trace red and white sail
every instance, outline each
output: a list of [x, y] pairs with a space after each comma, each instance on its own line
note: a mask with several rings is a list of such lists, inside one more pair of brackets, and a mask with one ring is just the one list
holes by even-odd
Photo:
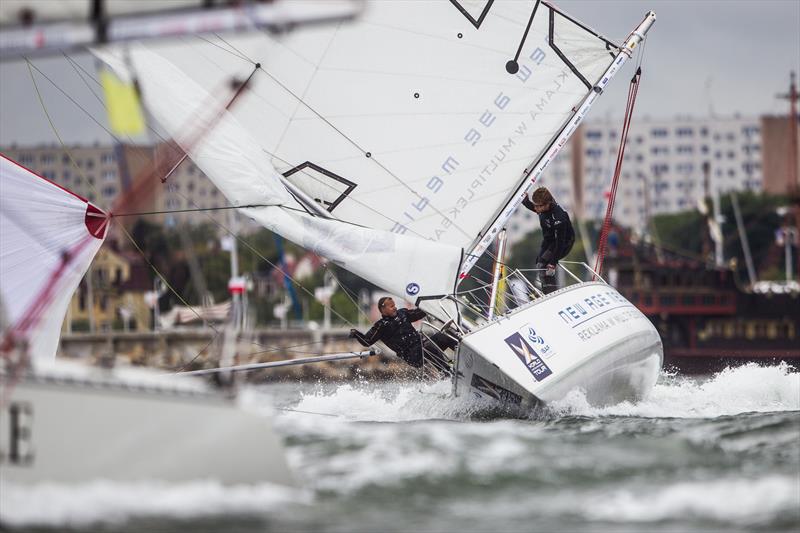
[[30, 355], [35, 358], [54, 358], [57, 347], [60, 331], [71, 298], [107, 235], [109, 216], [83, 198], [38, 175], [0, 154], [0, 306], [2, 310], [2, 348], [7, 349], [15, 343], [24, 342]]

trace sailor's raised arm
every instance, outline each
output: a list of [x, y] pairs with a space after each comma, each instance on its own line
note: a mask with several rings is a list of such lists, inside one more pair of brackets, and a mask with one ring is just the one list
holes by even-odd
[[524, 193], [522, 202], [523, 206], [530, 210], [535, 212], [534, 205], [528, 197], [526, 193], [525, 195]]
[[378, 323], [373, 326], [366, 334], [362, 334], [362, 333], [355, 329], [350, 329], [350, 337], [356, 339], [362, 346], [367, 347], [373, 344], [379, 340], [381, 340], [380, 329], [380, 324]]

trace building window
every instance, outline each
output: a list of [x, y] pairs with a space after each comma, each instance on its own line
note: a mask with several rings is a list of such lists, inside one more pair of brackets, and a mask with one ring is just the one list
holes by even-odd
[[666, 146], [653, 146], [651, 149], [651, 154], [656, 155], [665, 155], [669, 153], [669, 148]]
[[669, 171], [669, 165], [664, 163], [660, 163], [662, 164], [655, 164], [651, 166], [651, 169], [654, 174], [663, 174]]
[[667, 137], [668, 136], [668, 132], [666, 129], [662, 128], [655, 128], [657, 129], [652, 129], [650, 133], [652, 137], [661, 138]]
[[116, 180], [116, 174], [114, 171], [104, 170], [102, 174], [102, 179], [107, 182], [115, 182]]
[[588, 130], [586, 133], [586, 138], [589, 139], [598, 139], [602, 138], [602, 132], [598, 130]]
[[102, 191], [102, 193], [105, 198], [109, 198], [113, 197], [116, 193], [116, 188], [114, 187], [104, 187]]
[[694, 150], [693, 146], [689, 145], [682, 145], [677, 147], [677, 152], [680, 154], [691, 154], [695, 151]]
[[104, 164], [111, 164], [115, 162], [115, 158], [113, 153], [104, 153], [101, 157], [101, 162]]
[[678, 137], [692, 137], [694, 133], [693, 129], [687, 127], [683, 127], [677, 129], [676, 133]]

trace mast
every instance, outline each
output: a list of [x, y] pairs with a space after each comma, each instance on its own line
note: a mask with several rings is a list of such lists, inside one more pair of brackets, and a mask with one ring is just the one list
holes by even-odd
[[[800, 165], [798, 159], [798, 151], [800, 151], [800, 143], [798, 143], [798, 119], [797, 110], [798, 94], [795, 71], [790, 73], [790, 88], [788, 94], [778, 95], [778, 98], [789, 100], [790, 105], [789, 122], [789, 155], [787, 178], [788, 183], [787, 192], [793, 204], [795, 222], [794, 235], [796, 239], [800, 239]], [[797, 267], [798, 279], [800, 279], [800, 253], [797, 253]], [[785, 239], [789, 242], [792, 236], [792, 232], [785, 230]], [[790, 278], [788, 273], [791, 267], [787, 258], [787, 282]], [[787, 246], [787, 255], [791, 251], [791, 242]]]
[[754, 266], [748, 240], [743, 221], [737, 195], [736, 195], [735, 191], [730, 191], [730, 195], [735, 218], [736, 219], [737, 227], [745, 258], [748, 275], [751, 287], [755, 284], [757, 280]]
[[[543, 151], [539, 158], [530, 164], [523, 173], [521, 181], [489, 224], [478, 236], [466, 254], [464, 262], [458, 276], [459, 282], [463, 280], [500, 231], [522, 200], [522, 193], [535, 182], [582, 122], [589, 110], [602, 93], [606, 86], [632, 55], [633, 51], [643, 40], [657, 18], [654, 11], [649, 11], [642, 22], [633, 30], [617, 53], [612, 63], [599, 79], [600, 80], [593, 88], [553, 140], [547, 149]], [[549, 4], [546, 4], [553, 9], [557, 9]]]

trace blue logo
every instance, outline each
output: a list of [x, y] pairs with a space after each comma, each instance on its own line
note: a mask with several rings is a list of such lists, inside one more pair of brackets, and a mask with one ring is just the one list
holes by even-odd
[[528, 341], [538, 354], [545, 358], [549, 358], [555, 354], [555, 352], [551, 346], [546, 342], [542, 336], [537, 333], [533, 326], [529, 324], [521, 332], [522, 336]]
[[414, 283], [409, 283], [406, 287], [406, 292], [408, 295], [412, 295], [412, 296], [417, 294], [420, 292], [420, 288], [418, 284]]
[[519, 332], [514, 334], [506, 338], [505, 341], [515, 354], [525, 365], [537, 381], [541, 381], [552, 374], [551, 370], [541, 358], [531, 345], [523, 337]]

